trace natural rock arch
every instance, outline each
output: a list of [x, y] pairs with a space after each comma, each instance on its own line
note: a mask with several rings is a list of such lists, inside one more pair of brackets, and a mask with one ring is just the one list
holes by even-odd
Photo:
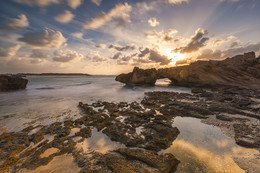
[[155, 68], [149, 69], [144, 70], [137, 67], [134, 67], [133, 71], [127, 74], [121, 74], [117, 76], [115, 80], [129, 85], [154, 85], [157, 79], [167, 78], [171, 80], [175, 85], [186, 86], [205, 86], [228, 85], [255, 85], [260, 83], [260, 57], [256, 58], [255, 54], [254, 52], [250, 52], [243, 55], [238, 55], [232, 58], [228, 58], [222, 61], [198, 61], [193, 63], [189, 65], [177, 67], [165, 68], [160, 69], [156, 70]]

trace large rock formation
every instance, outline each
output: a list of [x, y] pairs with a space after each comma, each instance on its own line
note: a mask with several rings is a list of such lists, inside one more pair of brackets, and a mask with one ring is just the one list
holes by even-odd
[[3, 91], [7, 91], [22, 90], [26, 88], [28, 81], [27, 79], [23, 79], [23, 78], [19, 76], [5, 75], [0, 75], [0, 92]]
[[167, 78], [171, 80], [174, 85], [185, 86], [205, 86], [228, 85], [260, 85], [260, 57], [256, 58], [255, 54], [254, 52], [250, 52], [243, 55], [238, 55], [234, 57], [226, 59], [222, 61], [198, 61], [185, 66], [167, 68], [157, 69], [159, 70], [153, 69], [143, 70], [136, 67], [134, 68], [133, 72], [126, 74], [122, 74], [116, 77], [116, 81], [118, 81], [127, 84], [136, 85], [154, 85], [157, 79]]
[[157, 70], [155, 68], [144, 70], [137, 67], [134, 67], [133, 72], [126, 74], [122, 74], [116, 77], [116, 81], [118, 81], [124, 83], [128, 85], [154, 85], [158, 77], [157, 76]]

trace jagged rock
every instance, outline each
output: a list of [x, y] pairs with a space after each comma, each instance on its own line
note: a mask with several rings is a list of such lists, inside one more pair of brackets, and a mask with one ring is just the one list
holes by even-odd
[[8, 91], [21, 90], [25, 89], [28, 82], [28, 80], [26, 79], [21, 78], [23, 77], [17, 76], [1, 75], [0, 76], [0, 91]]
[[189, 65], [169, 68], [155, 69], [151, 69], [143, 70], [136, 67], [134, 68], [133, 72], [126, 74], [122, 74], [116, 77], [116, 81], [118, 81], [126, 84], [136, 85], [147, 84], [154, 85], [157, 79], [167, 78], [171, 80], [174, 85], [185, 86], [205, 86], [228, 85], [239, 85], [243, 86], [250, 85], [255, 85], [260, 84], [260, 78], [259, 74], [260, 60], [256, 57], [254, 52], [250, 52], [243, 55], [238, 55], [234, 57], [226, 59], [222, 61], [199, 61], [192, 63]]
[[122, 74], [118, 76], [117, 76], [115, 80], [129, 85], [154, 85], [157, 79], [157, 70], [155, 68], [144, 70], [137, 67], [136, 66], [133, 70], [133, 72], [126, 74]]
[[155, 151], [136, 149], [125, 148], [121, 148], [116, 151], [118, 152], [127, 158], [131, 160], [135, 160], [143, 162], [152, 167], [157, 168], [160, 172], [165, 173], [175, 172], [180, 161], [176, 159], [171, 153], [163, 154], [158, 155]]

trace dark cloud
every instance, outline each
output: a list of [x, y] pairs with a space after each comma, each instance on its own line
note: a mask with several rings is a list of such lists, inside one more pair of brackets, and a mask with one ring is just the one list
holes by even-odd
[[56, 50], [54, 53], [54, 55], [53, 60], [59, 62], [68, 62], [74, 59], [78, 58], [82, 58], [84, 56], [79, 53], [75, 51], [69, 50]]
[[101, 56], [100, 55], [98, 52], [92, 52], [86, 55], [86, 57], [87, 59], [93, 61], [91, 62], [95, 62], [98, 63], [107, 61], [107, 59]]
[[49, 57], [48, 53], [46, 51], [39, 49], [33, 49], [31, 54], [30, 57], [32, 58], [36, 58], [45, 59]]
[[233, 48], [241, 46], [240, 42], [239, 41], [235, 41], [230, 44], [230, 48]]
[[135, 53], [130, 55], [124, 56], [120, 59], [123, 61], [129, 61], [134, 57], [136, 57], [138, 53]]
[[107, 59], [100, 57], [102, 56], [95, 55], [97, 56], [93, 56], [92, 59], [93, 62], [105, 62], [106, 60]]
[[154, 50], [150, 50], [150, 52], [149, 59], [153, 61], [153, 62], [157, 62], [161, 64], [159, 65], [168, 65], [171, 61], [171, 59], [168, 59], [168, 57], [164, 55], [161, 55], [158, 51]]
[[21, 46], [20, 45], [16, 45], [16, 46], [7, 47], [3, 48], [1, 46], [0, 51], [0, 57], [3, 57], [8, 58], [16, 55], [16, 53], [20, 48]]
[[17, 40], [22, 41], [29, 45], [29, 46], [33, 47], [44, 48], [42, 47], [49, 48], [60, 48], [66, 41], [66, 40], [60, 31], [56, 31], [46, 28], [45, 27], [42, 31], [36, 32], [29, 32], [25, 33], [22, 37]]
[[204, 37], [209, 33], [205, 30], [200, 28], [196, 30], [195, 35], [192, 36], [190, 41], [185, 47], [181, 47], [174, 50], [182, 53], [189, 53], [199, 50], [200, 48], [205, 46], [207, 41], [209, 40], [209, 37]]
[[119, 52], [115, 54], [110, 58], [113, 59], [119, 59], [122, 54], [122, 53]]
[[220, 50], [216, 50], [214, 51], [210, 49], [205, 49], [203, 50], [202, 50], [200, 54], [197, 58], [198, 59], [213, 59], [211, 60], [216, 59], [221, 59], [222, 57], [222, 52]]
[[104, 49], [106, 48], [106, 44], [99, 44], [95, 46], [97, 47], [95, 48]]
[[134, 50], [136, 48], [135, 45], [131, 44], [132, 45], [128, 45], [124, 47], [120, 45], [115, 45], [111, 44], [109, 47], [110, 49], [114, 49], [118, 51], [123, 51]]
[[140, 54], [138, 54], [138, 57], [143, 57], [150, 53], [150, 49], [148, 48], [143, 49], [145, 50], [141, 50], [141, 48], [139, 48]]

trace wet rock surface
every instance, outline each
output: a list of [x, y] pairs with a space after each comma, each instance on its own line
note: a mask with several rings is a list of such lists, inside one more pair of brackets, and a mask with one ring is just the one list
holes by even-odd
[[14, 76], [8, 75], [0, 75], [0, 92], [3, 91], [7, 91], [24, 90], [26, 88], [28, 81], [27, 79], [23, 79], [22, 77], [13, 75]]
[[[19, 132], [4, 133], [0, 135], [0, 172], [4, 172], [9, 171], [18, 172], [22, 169], [30, 170], [34, 170], [43, 165], [48, 165], [56, 156], [60, 156], [66, 154], [71, 154], [75, 162], [81, 170], [80, 172], [174, 172], [177, 168], [179, 161], [171, 154], [158, 154], [158, 152], [171, 146], [173, 141], [175, 140], [180, 132], [177, 128], [172, 126], [175, 117], [179, 116], [184, 117], [194, 117], [202, 119], [207, 123], [215, 125], [221, 128], [229, 128], [238, 145], [250, 148], [255, 148], [259, 150], [260, 146], [260, 94], [258, 91], [239, 87], [220, 87], [210, 90], [204, 90], [197, 89], [192, 93], [160, 92], [147, 92], [141, 103], [135, 102], [130, 103], [122, 102], [118, 103], [102, 102], [101, 101], [90, 104], [79, 103], [79, 108], [83, 110], [84, 114], [79, 118], [74, 120], [67, 120], [63, 122], [58, 122], [48, 125], [30, 126]], [[90, 149], [86, 140], [92, 137], [94, 128], [101, 133], [106, 135], [112, 141], [121, 143], [124, 147], [109, 149], [103, 153]], [[56, 152], [51, 153], [45, 157], [41, 155], [54, 147]], [[104, 148], [103, 144], [97, 144]], [[83, 149], [78, 146], [82, 144]]]

